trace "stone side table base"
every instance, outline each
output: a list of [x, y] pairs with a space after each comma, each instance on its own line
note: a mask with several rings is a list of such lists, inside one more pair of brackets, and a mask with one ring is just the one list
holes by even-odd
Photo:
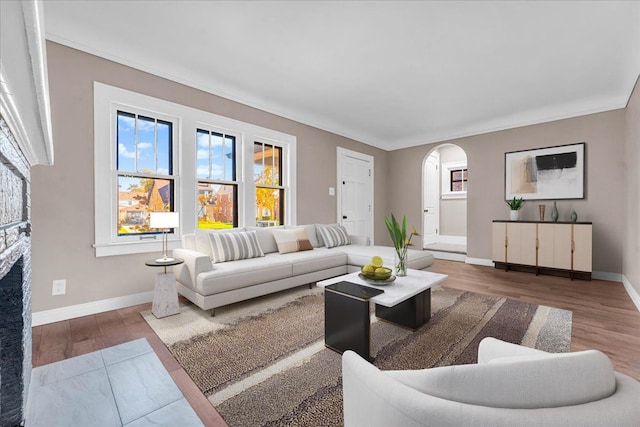
[[171, 273], [157, 273], [152, 308], [152, 312], [156, 318], [160, 318], [180, 313], [179, 307], [177, 287], [174, 273], [170, 272]]

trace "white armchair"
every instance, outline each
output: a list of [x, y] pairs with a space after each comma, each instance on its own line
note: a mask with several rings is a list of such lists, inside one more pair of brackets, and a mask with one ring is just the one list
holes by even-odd
[[342, 360], [343, 375], [344, 419], [346, 427], [365, 426], [369, 427], [382, 426], [531, 426], [566, 427], [617, 426], [640, 426], [640, 382], [628, 376], [614, 371], [607, 355], [595, 350], [570, 353], [551, 354], [486, 337], [478, 346], [478, 364], [441, 367], [411, 371], [381, 371], [351, 351], [344, 352]]

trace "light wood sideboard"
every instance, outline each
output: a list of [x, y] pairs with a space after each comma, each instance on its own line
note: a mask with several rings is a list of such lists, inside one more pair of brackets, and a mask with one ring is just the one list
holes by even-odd
[[537, 274], [543, 273], [559, 275], [566, 274], [570, 277], [591, 279], [592, 267], [592, 222], [551, 222], [494, 220], [492, 227], [492, 258], [497, 268], [533, 271]]

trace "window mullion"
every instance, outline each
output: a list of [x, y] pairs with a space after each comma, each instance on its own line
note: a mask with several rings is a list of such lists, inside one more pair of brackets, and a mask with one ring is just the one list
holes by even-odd
[[155, 123], [154, 130], [154, 172], [158, 173], [158, 123], [157, 119], [154, 119], [154, 125]]
[[212, 155], [213, 157], [212, 150], [213, 150], [212, 143], [212, 134], [209, 130], [208, 135], [208, 173], [207, 177], [210, 179], [212, 175]]
[[134, 117], [134, 170], [138, 172], [138, 114], [135, 114]]
[[224, 179], [227, 175], [226, 174], [226, 163], [225, 159], [226, 153], [226, 136], [223, 132], [221, 139], [222, 137], [222, 156], [221, 160], [222, 164], [222, 176]]

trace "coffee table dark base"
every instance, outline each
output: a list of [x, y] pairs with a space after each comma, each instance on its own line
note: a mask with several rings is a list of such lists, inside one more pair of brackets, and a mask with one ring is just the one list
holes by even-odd
[[[370, 324], [369, 303], [368, 299], [363, 299], [336, 292], [325, 288], [325, 346], [340, 353], [348, 350], [352, 350], [367, 360], [371, 361], [370, 352]], [[393, 307], [385, 307], [376, 304], [376, 317], [414, 330], [427, 323], [431, 316], [431, 289], [427, 289], [421, 293]]]
[[427, 289], [421, 293], [407, 300], [392, 307], [387, 307], [376, 304], [375, 309], [376, 317], [396, 324], [414, 330], [425, 324], [431, 318], [431, 289]]
[[325, 345], [335, 351], [341, 353], [347, 350], [352, 350], [357, 353], [362, 357], [369, 360], [370, 348], [370, 334], [369, 301], [357, 298], [325, 289]]

